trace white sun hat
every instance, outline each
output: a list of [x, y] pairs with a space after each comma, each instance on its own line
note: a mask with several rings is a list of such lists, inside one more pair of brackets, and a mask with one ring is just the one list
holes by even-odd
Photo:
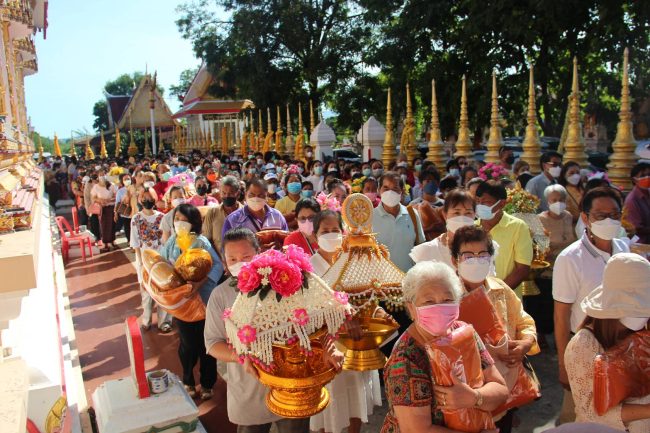
[[639, 255], [632, 253], [619, 253], [610, 258], [605, 268], [602, 283], [591, 292], [581, 303], [582, 310], [590, 317], [601, 319], [646, 318], [650, 317], [650, 262]]

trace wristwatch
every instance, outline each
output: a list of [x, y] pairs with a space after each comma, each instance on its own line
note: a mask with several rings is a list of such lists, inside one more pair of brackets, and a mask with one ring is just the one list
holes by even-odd
[[480, 408], [482, 406], [483, 402], [483, 397], [480, 391], [476, 390], [476, 399], [475, 406], [476, 408]]

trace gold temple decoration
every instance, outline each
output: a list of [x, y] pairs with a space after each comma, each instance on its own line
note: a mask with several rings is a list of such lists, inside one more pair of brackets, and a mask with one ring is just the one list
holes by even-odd
[[256, 136], [254, 127], [252, 114], [252, 110], [249, 110], [249, 123], [248, 127], [249, 139], [249, 145], [251, 152], [253, 152], [257, 151], [257, 136]]
[[433, 162], [440, 173], [444, 173], [445, 171], [447, 156], [444, 150], [444, 144], [441, 138], [441, 134], [438, 113], [435, 80], [432, 80], [432, 92], [431, 115], [430, 136], [428, 146], [427, 160]]
[[249, 136], [245, 131], [241, 136], [241, 155], [244, 161], [247, 159], [248, 153], [248, 148], [247, 137]]
[[288, 155], [292, 155], [295, 149], [295, 145], [293, 137], [293, 133], [291, 124], [290, 115], [290, 111], [288, 103], [286, 106], [287, 126], [287, 136], [285, 144], [285, 153]]
[[221, 129], [221, 147], [222, 155], [226, 155], [228, 152], [227, 131], [226, 127], [224, 125]]
[[408, 163], [411, 164], [417, 156], [419, 156], [415, 139], [415, 121], [413, 117], [413, 113], [410, 92], [410, 86], [407, 81], [406, 88], [406, 117], [404, 121], [404, 129], [403, 129], [400, 141], [400, 153], [405, 154], [407, 157]]
[[145, 143], [144, 150], [144, 157], [148, 157], [152, 156], [151, 145], [150, 147], [149, 140], [149, 135], [150, 135], [146, 129], [143, 130], [144, 134]]
[[280, 107], [276, 106], [276, 121], [275, 144], [275, 152], [279, 153], [280, 155], [282, 152], [282, 136], [283, 132], [281, 122]]
[[489, 137], [487, 143], [487, 152], [485, 155], [485, 161], [489, 163], [499, 163], [499, 150], [503, 145], [499, 114], [497, 86], [496, 72], [493, 69], [492, 76], [492, 87], [491, 110]]
[[569, 119], [570, 107], [570, 97], [567, 102], [567, 106], [565, 116], [563, 127], [558, 148], [558, 152], [562, 154], [564, 153], [564, 145], [565, 145], [568, 132]]
[[466, 78], [463, 74], [462, 81], [461, 106], [460, 113], [460, 119], [458, 137], [455, 145], [456, 151], [453, 156], [456, 157], [463, 156], [468, 158], [472, 158], [472, 143], [470, 139], [469, 122], [467, 103], [466, 86]]
[[311, 99], [309, 100], [310, 112], [310, 128], [309, 132], [310, 136], [315, 128], [315, 119], [314, 114], [313, 103]]
[[267, 133], [264, 139], [262, 153], [265, 154], [271, 150], [271, 142], [273, 139], [274, 135], [271, 118], [270, 110], [271, 109], [267, 107]]
[[131, 118], [129, 115], [129, 130], [130, 140], [127, 152], [129, 156], [136, 156], [138, 153], [138, 148], [135, 141], [133, 133]]
[[73, 137], [71, 133], [70, 146], [70, 151], [69, 155], [72, 157], [76, 157], [77, 156], [75, 143]]
[[116, 126], [115, 131], [115, 157], [118, 158], [121, 156], [121, 141], [120, 130]]
[[536, 111], [534, 79], [534, 73], [533, 66], [530, 64], [529, 71], [529, 90], [528, 95], [529, 97], [527, 113], [527, 124], [525, 132], [525, 136], [522, 144], [523, 152], [521, 156], [521, 159], [529, 164], [530, 169], [533, 174], [538, 174], [541, 170], [539, 162], [541, 157], [541, 143], [538, 135]]
[[103, 129], [100, 132], [100, 158], [105, 159], [106, 159], [108, 155], [107, 152]]
[[631, 190], [633, 186], [631, 182], [630, 175], [631, 168], [636, 164], [637, 160], [635, 153], [637, 144], [633, 132], [633, 128], [630, 95], [629, 84], [628, 61], [628, 48], [625, 48], [624, 52], [622, 82], [621, 99], [621, 107], [619, 113], [619, 119], [616, 136], [612, 144], [613, 152], [609, 159], [608, 170], [609, 177], [613, 183], [627, 191]]
[[382, 160], [383, 166], [387, 168], [395, 159], [395, 148], [393, 139], [392, 120], [391, 93], [390, 87], [388, 90], [387, 99], [386, 124], [384, 141], [382, 153]]
[[58, 138], [56, 134], [55, 132], [53, 142], [53, 147], [54, 155], [57, 157], [62, 157], [62, 154]]
[[257, 142], [256, 149], [258, 152], [262, 150], [263, 142], [264, 144], [265, 135], [263, 127], [262, 111], [260, 108], [258, 111], [258, 137], [256, 141]]
[[85, 159], [87, 160], [91, 160], [95, 159], [95, 155], [90, 144], [90, 140], [89, 135], [86, 139], [85, 152]]
[[570, 96], [570, 101], [569, 124], [565, 145], [564, 162], [572, 161], [577, 163], [582, 167], [588, 166], [588, 160], [585, 151], [585, 147], [580, 116], [580, 96], [578, 82], [578, 68], [577, 57], [573, 58], [573, 69], [572, 92]]
[[294, 152], [294, 158], [298, 160], [302, 159], [303, 150], [304, 134], [304, 127], [302, 117], [302, 113], [301, 104], [299, 101], [298, 106], [298, 128], [296, 142]]
[[5, 95], [3, 83], [1, 79], [0, 80], [0, 117], [4, 117], [7, 115], [5, 99]]

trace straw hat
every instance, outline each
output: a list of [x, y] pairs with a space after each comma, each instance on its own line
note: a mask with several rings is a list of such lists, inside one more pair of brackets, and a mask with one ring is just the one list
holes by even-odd
[[588, 316], [601, 319], [642, 318], [650, 317], [650, 262], [635, 253], [619, 253], [610, 258], [604, 270], [603, 282], [588, 295], [581, 303], [581, 308]]

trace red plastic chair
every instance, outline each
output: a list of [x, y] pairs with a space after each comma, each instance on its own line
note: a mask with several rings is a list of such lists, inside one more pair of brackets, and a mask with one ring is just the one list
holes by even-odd
[[85, 248], [88, 247], [90, 253], [90, 257], [93, 257], [92, 244], [92, 235], [88, 233], [84, 233], [78, 234], [73, 232], [67, 220], [63, 217], [57, 215], [56, 221], [60, 234], [62, 245], [62, 252], [64, 260], [67, 261], [69, 256], [69, 251], [70, 247], [76, 246], [81, 249], [82, 258], [85, 263], [86, 260], [86, 255]]
[[79, 233], [78, 214], [77, 208], [78, 207], [74, 206], [72, 208], [72, 215], [73, 223], [74, 233], [77, 234]]

